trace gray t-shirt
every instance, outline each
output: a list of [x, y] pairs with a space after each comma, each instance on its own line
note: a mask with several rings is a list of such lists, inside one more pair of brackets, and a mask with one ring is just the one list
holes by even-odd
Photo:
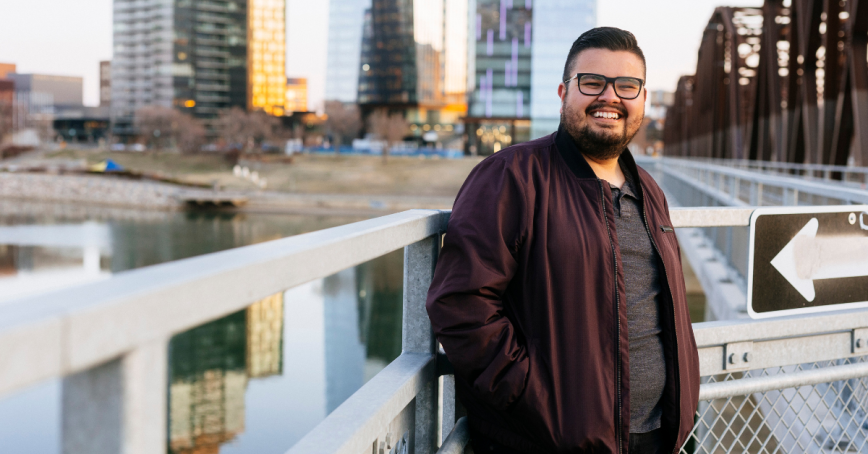
[[622, 262], [626, 288], [629, 348], [630, 406], [630, 433], [647, 433], [660, 427], [662, 410], [660, 402], [665, 384], [665, 361], [662, 343], [659, 307], [661, 287], [661, 274], [658, 256], [642, 219], [641, 202], [634, 191], [630, 176], [621, 189], [610, 185], [612, 189], [616, 228]]

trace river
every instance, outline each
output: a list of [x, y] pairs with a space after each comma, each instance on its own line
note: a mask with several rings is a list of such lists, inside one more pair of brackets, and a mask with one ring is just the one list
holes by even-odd
[[[377, 259], [256, 302], [251, 307], [173, 337], [169, 347], [169, 452], [282, 453], [380, 370], [401, 353], [402, 250]], [[365, 219], [354, 217], [203, 212], [169, 213], [0, 201], [0, 304], [41, 291], [102, 280], [136, 268], [276, 239]], [[3, 453], [60, 453], [61, 426], [60, 379], [33, 386], [0, 400], [0, 446]]]

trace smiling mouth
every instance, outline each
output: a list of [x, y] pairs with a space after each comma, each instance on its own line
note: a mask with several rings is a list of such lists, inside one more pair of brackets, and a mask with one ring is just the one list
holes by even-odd
[[622, 115], [618, 113], [614, 112], [597, 111], [592, 113], [592, 117], [596, 118], [609, 119], [617, 120], [622, 118]]

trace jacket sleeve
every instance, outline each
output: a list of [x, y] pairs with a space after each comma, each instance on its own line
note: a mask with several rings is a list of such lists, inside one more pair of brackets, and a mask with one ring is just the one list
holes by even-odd
[[480, 399], [498, 409], [505, 410], [520, 397], [526, 385], [529, 363], [527, 348], [517, 335], [514, 325], [504, 314], [503, 296], [517, 269], [517, 250], [526, 236], [528, 225], [528, 192], [518, 177], [511, 171], [506, 160], [489, 158], [478, 165], [468, 177], [458, 194], [448, 226], [444, 243], [427, 299], [427, 309], [434, 330], [458, 376], [470, 385]]

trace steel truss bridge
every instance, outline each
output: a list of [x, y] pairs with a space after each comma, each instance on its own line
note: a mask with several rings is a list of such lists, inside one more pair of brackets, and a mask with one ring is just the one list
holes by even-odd
[[858, 165], [868, 165], [868, 53], [868, 0], [766, 0], [761, 8], [718, 7], [704, 31], [699, 51], [696, 74], [679, 79], [673, 107], [668, 110], [664, 129], [665, 155], [670, 156], [755, 160], [810, 164], [845, 165], [850, 157]]

